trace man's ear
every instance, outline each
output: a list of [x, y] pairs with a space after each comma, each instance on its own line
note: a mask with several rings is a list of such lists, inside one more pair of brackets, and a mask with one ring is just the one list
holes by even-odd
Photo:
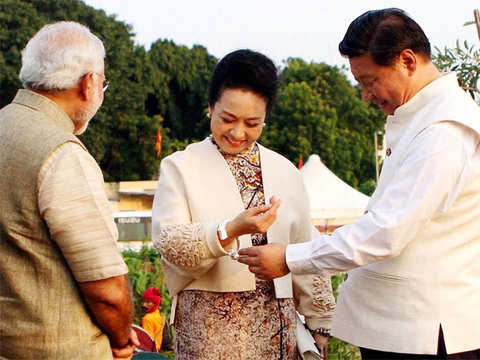
[[399, 56], [399, 65], [401, 66], [408, 71], [409, 75], [412, 75], [416, 71], [418, 63], [418, 55], [410, 49], [403, 49]]
[[78, 89], [78, 91], [80, 96], [83, 101], [88, 101], [90, 96], [90, 92], [93, 86], [93, 73], [91, 72], [86, 74], [79, 80]]

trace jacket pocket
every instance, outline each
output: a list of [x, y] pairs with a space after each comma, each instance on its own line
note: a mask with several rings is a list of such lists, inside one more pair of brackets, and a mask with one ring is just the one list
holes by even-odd
[[408, 278], [396, 275], [389, 274], [376, 272], [368, 269], [361, 268], [358, 272], [359, 276], [367, 279], [374, 280], [382, 282], [382, 281], [396, 284], [400, 284], [408, 281]]

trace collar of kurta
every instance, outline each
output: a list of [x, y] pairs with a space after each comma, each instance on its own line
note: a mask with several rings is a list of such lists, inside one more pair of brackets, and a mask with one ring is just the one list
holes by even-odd
[[419, 116], [425, 109], [425, 105], [433, 101], [437, 98], [453, 88], [458, 88], [458, 84], [455, 72], [453, 72], [444, 75], [434, 80], [423, 88], [408, 101], [396, 109], [394, 115], [389, 115], [386, 120], [385, 131], [386, 129], [386, 142], [388, 147], [391, 148], [395, 147], [405, 132], [411, 125], [410, 123], [413, 116]]
[[13, 103], [29, 107], [44, 114], [50, 120], [55, 122], [55, 124], [70, 133], [73, 133], [74, 129], [74, 124], [68, 115], [53, 101], [46, 97], [28, 89], [19, 89], [12, 103]]
[[444, 91], [453, 87], [458, 87], [457, 78], [455, 72], [449, 72], [429, 83], [404, 104], [398, 107], [395, 111], [394, 115], [389, 115], [387, 118], [387, 124], [401, 121], [403, 119], [408, 117], [412, 114], [416, 113], [427, 103], [434, 98], [442, 94]]

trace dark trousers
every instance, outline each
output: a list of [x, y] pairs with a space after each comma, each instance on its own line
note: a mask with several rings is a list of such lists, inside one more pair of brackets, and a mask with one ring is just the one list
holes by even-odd
[[440, 327], [438, 350], [437, 355], [410, 354], [386, 352], [368, 349], [366, 348], [360, 348], [361, 355], [363, 360], [368, 360], [372, 359], [379, 360], [449, 360], [480, 360], [480, 349], [477, 350], [447, 355], [445, 345], [443, 333]]

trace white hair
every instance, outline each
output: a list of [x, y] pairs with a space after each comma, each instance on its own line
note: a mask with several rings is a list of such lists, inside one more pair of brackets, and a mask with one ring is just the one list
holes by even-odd
[[22, 66], [19, 77], [25, 88], [47, 91], [57, 91], [71, 89], [75, 87], [82, 76], [89, 72], [103, 73], [103, 60], [105, 56], [105, 51], [102, 41], [85, 26], [75, 22], [62, 21], [44, 26], [31, 38], [22, 52]]

